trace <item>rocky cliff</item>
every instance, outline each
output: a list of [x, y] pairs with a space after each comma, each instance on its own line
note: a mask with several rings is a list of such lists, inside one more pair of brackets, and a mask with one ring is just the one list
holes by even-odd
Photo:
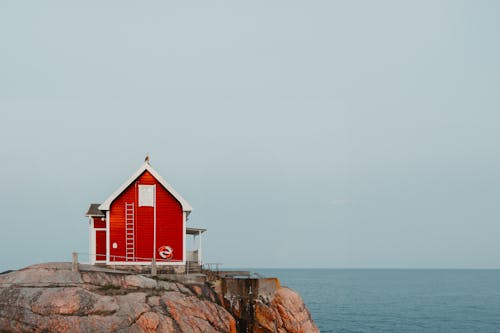
[[[218, 294], [209, 284], [175, 282], [152, 279], [144, 276], [84, 265], [80, 265], [80, 272], [73, 272], [69, 263], [50, 263], [31, 266], [20, 270], [0, 275], [0, 332], [195, 332], [237, 332], [237, 316], [222, 294]], [[267, 333], [304, 332], [319, 332], [299, 295], [288, 288], [280, 287], [270, 298], [256, 300], [254, 307], [251, 332]]]

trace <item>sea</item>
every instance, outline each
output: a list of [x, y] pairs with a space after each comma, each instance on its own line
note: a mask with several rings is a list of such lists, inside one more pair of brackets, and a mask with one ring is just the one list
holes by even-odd
[[313, 319], [322, 332], [356, 333], [369, 332], [467, 332], [496, 333], [500, 332], [500, 270], [420, 269], [251, 269], [262, 276], [279, 278], [281, 283], [299, 292], [311, 313]]

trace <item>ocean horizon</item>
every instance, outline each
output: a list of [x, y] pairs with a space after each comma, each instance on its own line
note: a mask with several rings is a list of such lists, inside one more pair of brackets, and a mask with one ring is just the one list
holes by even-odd
[[265, 277], [278, 277], [283, 285], [296, 290], [302, 297], [314, 320], [321, 332], [487, 332], [500, 332], [500, 269], [494, 268], [471, 269], [465, 268], [245, 268]]

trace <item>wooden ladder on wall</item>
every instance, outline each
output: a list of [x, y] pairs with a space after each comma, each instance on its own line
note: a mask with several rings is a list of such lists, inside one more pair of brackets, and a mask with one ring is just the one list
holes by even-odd
[[125, 203], [125, 221], [126, 243], [126, 261], [135, 261], [135, 250], [134, 246], [135, 242], [134, 231], [134, 203]]

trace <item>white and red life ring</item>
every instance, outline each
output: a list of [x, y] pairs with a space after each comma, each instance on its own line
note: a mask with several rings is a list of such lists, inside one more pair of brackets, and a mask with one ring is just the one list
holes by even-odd
[[173, 258], [173, 250], [170, 246], [162, 245], [158, 250], [159, 255], [164, 259], [166, 259], [168, 260]]

